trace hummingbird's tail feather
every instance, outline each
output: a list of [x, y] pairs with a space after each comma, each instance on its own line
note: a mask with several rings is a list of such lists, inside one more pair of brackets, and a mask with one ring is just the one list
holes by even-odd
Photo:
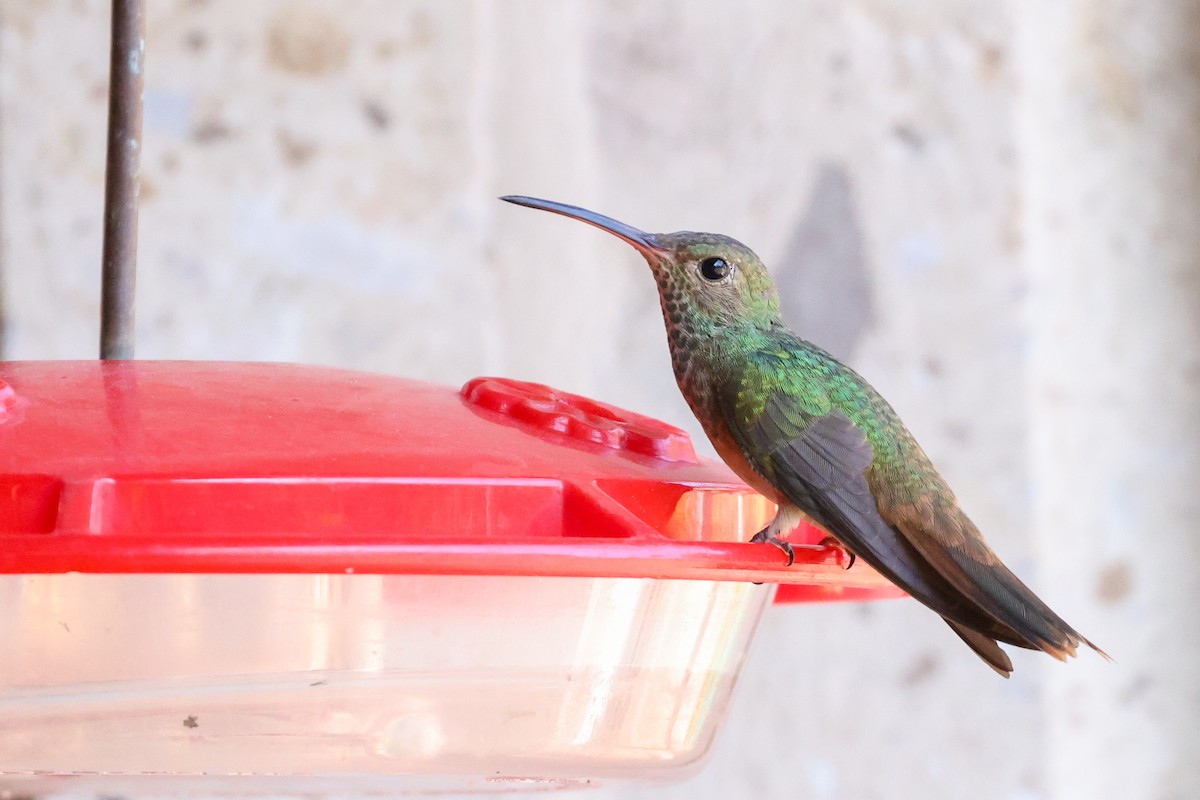
[[831, 512], [830, 526], [844, 545], [917, 600], [942, 615], [950, 627], [986, 663], [1005, 677], [1012, 671], [1011, 662], [997, 642], [1027, 649], [1042, 651], [1062, 661], [1076, 654], [1078, 645], [1085, 644], [1108, 659], [1108, 655], [1068, 625], [991, 553], [992, 563], [972, 560], [951, 547], [933, 548], [931, 553], [920, 547], [900, 526], [893, 525], [877, 513], [868, 513], [852, 494], [836, 490], [826, 493], [826, 513]]
[[803, 484], [788, 475], [779, 475], [780, 488], [794, 503], [803, 502], [802, 508], [853, 553], [915, 599], [938, 613], [954, 626], [979, 632], [983, 636], [1027, 649], [1040, 649], [1038, 645], [1009, 626], [1004, 625], [966, 598], [921, 555], [919, 551], [880, 516], [869, 493], [830, 487], [821, 498], [812, 497]]
[[1085, 645], [1107, 657], [1101, 650], [1067, 623], [1007, 568], [984, 541], [975, 526], [950, 497], [924, 504], [919, 514], [911, 506], [893, 519], [896, 527], [934, 568], [963, 596], [1002, 625], [1015, 631], [1038, 649], [1060, 660], [1075, 656], [1080, 645]]
[[1013, 669], [1011, 660], [994, 639], [951, 620], [943, 618], [954, 632], [989, 666], [1004, 678], [1009, 678]]

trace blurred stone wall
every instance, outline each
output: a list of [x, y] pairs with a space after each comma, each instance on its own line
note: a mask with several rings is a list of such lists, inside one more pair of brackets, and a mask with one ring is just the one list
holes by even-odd
[[[711, 765], [687, 784], [669, 789], [605, 788], [586, 796], [710, 798], [1187, 798], [1200, 796], [1200, 536], [1200, 255], [1200, 10], [1195, 2], [810, 0], [755, 3], [682, 2], [154, 0], [149, 13], [137, 340], [139, 357], [309, 361], [457, 383], [486, 372], [539, 380], [664, 418], [701, 435], [673, 384], [652, 280], [640, 259], [622, 243], [584, 226], [496, 202], [499, 193], [531, 194], [586, 205], [652, 231], [687, 229], [727, 232], [752, 245], [775, 271], [792, 324], [863, 371], [898, 408], [999, 552], [1067, 618], [1117, 658], [1111, 665], [1090, 653], [1068, 666], [1018, 652], [1011, 681], [998, 679], [915, 602], [775, 609], [766, 619]], [[5, 358], [92, 358], [96, 350], [108, 4], [79, 0], [41, 0], [0, 5], [0, 290]]]

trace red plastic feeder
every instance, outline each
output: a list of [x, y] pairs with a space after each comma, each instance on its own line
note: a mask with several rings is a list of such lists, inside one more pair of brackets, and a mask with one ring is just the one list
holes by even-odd
[[473, 379], [461, 391], [390, 377], [303, 366], [198, 362], [0, 362], [0, 642], [0, 789], [26, 794], [58, 791], [272, 793], [512, 790], [514, 781], [569, 785], [615, 778], [675, 776], [700, 760], [716, 733], [758, 618], [779, 583], [793, 601], [895, 596], [898, 592], [866, 567], [844, 570], [825, 547], [801, 546], [790, 569], [776, 548], [745, 543], [773, 514], [773, 507], [717, 464], [698, 460], [685, 433], [660, 422], [542, 386], [494, 378]]

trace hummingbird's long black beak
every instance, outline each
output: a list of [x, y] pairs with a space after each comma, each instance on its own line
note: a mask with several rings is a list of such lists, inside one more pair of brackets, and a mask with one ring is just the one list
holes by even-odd
[[653, 235], [611, 218], [573, 205], [524, 196], [502, 196], [501, 200], [523, 206], [552, 212], [585, 222], [615, 235], [622, 239], [643, 253], [664, 250], [656, 241]]

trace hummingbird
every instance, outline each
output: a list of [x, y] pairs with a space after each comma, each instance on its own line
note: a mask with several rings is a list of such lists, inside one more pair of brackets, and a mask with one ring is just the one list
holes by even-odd
[[778, 292], [761, 259], [747, 246], [728, 236], [698, 232], [650, 233], [577, 206], [524, 196], [504, 196], [503, 201], [559, 214], [596, 226], [626, 241], [645, 258], [657, 284], [673, 369], [680, 390], [720, 457], [742, 480], [777, 504], [777, 515], [750, 541], [770, 544], [782, 550], [791, 566], [795, 552], [785, 536], [806, 520], [826, 532], [853, 561], [858, 557], [935, 613], [989, 666], [1007, 679], [1013, 662], [998, 643], [1044, 652], [1062, 661], [1075, 654], [1081, 644], [1109, 657], [1056, 614], [1003, 563], [959, 505], [952, 491], [894, 410], [864, 378], [818, 346], [797, 336], [782, 322]]

